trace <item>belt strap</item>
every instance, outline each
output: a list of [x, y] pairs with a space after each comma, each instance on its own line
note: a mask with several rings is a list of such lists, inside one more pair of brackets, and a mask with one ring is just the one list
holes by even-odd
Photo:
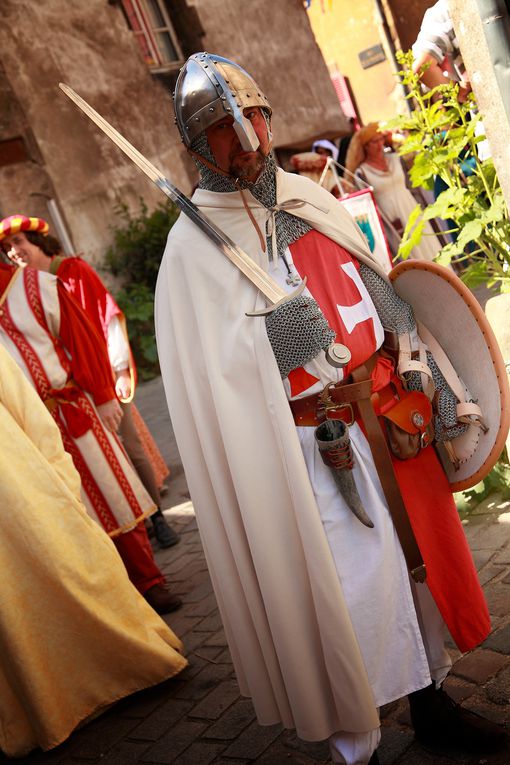
[[[366, 365], [361, 365], [351, 373], [357, 387], [361, 384], [367, 387], [368, 395], [357, 399], [357, 406], [366, 430], [367, 438], [376, 468], [394, 525], [412, 578], [417, 582], [424, 582], [426, 577], [426, 569], [407, 513], [396, 477], [386, 439], [380, 423], [374, 411], [370, 398], [372, 384]], [[351, 386], [347, 385], [344, 389], [345, 391]]]

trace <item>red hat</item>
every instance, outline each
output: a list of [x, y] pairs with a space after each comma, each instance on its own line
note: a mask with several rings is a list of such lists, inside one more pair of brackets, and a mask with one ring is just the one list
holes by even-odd
[[23, 215], [15, 214], [3, 219], [0, 223], [0, 242], [7, 236], [23, 231], [27, 231], [38, 232], [45, 235], [49, 232], [49, 224], [43, 219], [35, 217], [28, 217]]

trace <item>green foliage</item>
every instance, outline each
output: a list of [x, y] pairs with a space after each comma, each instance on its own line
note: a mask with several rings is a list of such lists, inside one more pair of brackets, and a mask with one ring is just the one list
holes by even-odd
[[140, 213], [134, 217], [125, 203], [120, 203], [115, 211], [122, 222], [121, 226], [114, 227], [114, 243], [107, 251], [105, 260], [107, 265], [113, 274], [123, 276], [127, 281], [136, 284], [144, 284], [154, 291], [159, 266], [164, 250], [168, 233], [178, 216], [178, 208], [168, 200], [160, 205], [150, 214], [144, 201], [140, 198]]
[[415, 107], [411, 115], [402, 115], [388, 122], [389, 129], [398, 129], [406, 136], [399, 149], [399, 153], [414, 156], [409, 173], [413, 186], [433, 189], [435, 176], [439, 176], [447, 187], [422, 213], [414, 211], [404, 232], [399, 254], [405, 260], [422, 237], [423, 221], [436, 217], [452, 222], [451, 232], [457, 239], [443, 247], [437, 260], [447, 266], [454, 259], [462, 270], [461, 277], [470, 288], [484, 283], [506, 292], [510, 291], [510, 222], [507, 209], [492, 160], [480, 161], [475, 146], [485, 137], [474, 134], [480, 119], [472, 93], [463, 104], [458, 101], [458, 84], [439, 85], [423, 95], [419, 75], [413, 72], [413, 57], [411, 51], [397, 54], [401, 67], [400, 76]]
[[138, 215], [131, 214], [127, 206], [122, 203], [118, 205], [116, 212], [122, 223], [113, 229], [114, 243], [107, 251], [105, 259], [106, 266], [114, 275], [122, 277], [123, 288], [114, 296], [126, 317], [130, 342], [140, 379], [150, 379], [159, 373], [154, 324], [154, 291], [159, 267], [169, 230], [178, 218], [178, 208], [169, 201], [162, 203], [150, 214], [144, 201], [140, 198], [140, 210]]
[[115, 297], [126, 318], [130, 345], [136, 362], [139, 377], [143, 380], [151, 379], [159, 373], [159, 368], [156, 347], [154, 323], [154, 292], [146, 285], [132, 283], [123, 288]]

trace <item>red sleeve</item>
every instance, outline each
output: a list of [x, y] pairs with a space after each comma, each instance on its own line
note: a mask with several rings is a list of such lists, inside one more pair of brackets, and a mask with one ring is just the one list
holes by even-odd
[[108, 331], [108, 326], [113, 316], [118, 315], [122, 316], [121, 310], [94, 269], [85, 261], [77, 256], [63, 258], [56, 273], [58, 277], [62, 279], [68, 290], [87, 313], [98, 331], [107, 339]]
[[70, 353], [73, 379], [86, 391], [92, 394], [95, 404], [98, 405], [116, 398], [113, 379], [105, 341], [98, 333], [93, 324], [82, 308], [68, 292], [60, 279], [57, 286], [59, 299], [61, 319], [60, 324], [60, 336], [66, 349]]

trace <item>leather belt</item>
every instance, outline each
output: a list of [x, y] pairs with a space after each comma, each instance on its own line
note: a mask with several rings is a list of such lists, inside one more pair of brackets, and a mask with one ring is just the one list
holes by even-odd
[[302, 398], [289, 401], [290, 406], [296, 425], [305, 426], [318, 426], [324, 419], [341, 420], [348, 425], [352, 425], [356, 419], [359, 419], [359, 412], [356, 402], [371, 395], [371, 381], [359, 381], [352, 383], [329, 383], [321, 392]]

